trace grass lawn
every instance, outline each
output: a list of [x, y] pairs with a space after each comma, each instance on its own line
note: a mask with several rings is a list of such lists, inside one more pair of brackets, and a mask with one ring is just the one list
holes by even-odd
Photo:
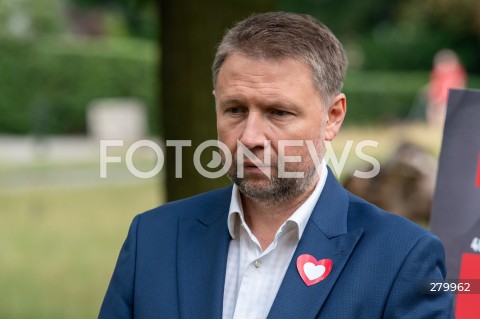
[[10, 192], [0, 191], [0, 318], [49, 318], [96, 318], [119, 252], [131, 221], [135, 214], [158, 205], [162, 200], [157, 179], [145, 182], [124, 185], [66, 188], [41, 188]]

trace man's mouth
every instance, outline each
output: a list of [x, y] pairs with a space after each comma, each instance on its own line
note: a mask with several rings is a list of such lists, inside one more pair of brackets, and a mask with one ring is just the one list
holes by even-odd
[[258, 165], [250, 161], [244, 161], [244, 165], [243, 165], [246, 169], [247, 167], [249, 168], [251, 167], [265, 169], [272, 167], [270, 165], [262, 164], [264, 163], [259, 163]]

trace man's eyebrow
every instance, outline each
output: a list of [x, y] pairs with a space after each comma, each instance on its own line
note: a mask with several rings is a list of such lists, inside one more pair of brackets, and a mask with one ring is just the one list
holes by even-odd
[[[295, 104], [290, 102], [275, 100], [271, 100], [261, 104], [262, 107], [267, 108], [272, 108], [291, 109], [295, 109], [297, 108]], [[221, 100], [219, 104], [226, 106], [239, 105], [237, 106], [243, 105], [246, 103], [243, 99], [235, 97], [225, 97], [227, 98]]]
[[244, 100], [243, 102], [242, 99], [235, 97], [227, 97], [225, 98], [220, 100], [220, 104], [223, 105], [242, 105], [244, 104]]
[[269, 101], [263, 105], [265, 106], [263, 107], [272, 108], [291, 109], [297, 108], [295, 104], [293, 103], [282, 101]]

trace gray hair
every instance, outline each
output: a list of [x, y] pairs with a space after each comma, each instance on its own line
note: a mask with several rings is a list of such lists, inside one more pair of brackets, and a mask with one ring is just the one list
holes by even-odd
[[275, 59], [290, 58], [305, 63], [311, 67], [313, 75], [313, 80], [315, 87], [321, 95], [326, 107], [328, 107], [327, 102], [342, 90], [347, 64], [347, 57], [341, 44], [332, 32], [323, 24], [309, 15], [281, 12], [270, 12], [266, 13], [253, 15], [237, 24], [231, 29], [227, 31], [218, 47], [212, 67], [213, 79], [213, 84], [215, 88], [218, 75], [221, 67], [228, 55], [234, 52], [238, 52], [255, 59]]

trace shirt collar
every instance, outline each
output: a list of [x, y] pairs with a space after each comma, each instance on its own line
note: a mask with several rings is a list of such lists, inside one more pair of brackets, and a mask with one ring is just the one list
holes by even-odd
[[[324, 187], [327, 176], [326, 162], [322, 159], [321, 168], [321, 174], [313, 192], [307, 199], [287, 220], [280, 229], [292, 223], [298, 227], [298, 239], [300, 239], [312, 212], [319, 198]], [[235, 240], [235, 227], [239, 220], [248, 228], [244, 219], [244, 214], [239, 191], [237, 185], [233, 184], [232, 193], [228, 217], [228, 229], [231, 237]]]

